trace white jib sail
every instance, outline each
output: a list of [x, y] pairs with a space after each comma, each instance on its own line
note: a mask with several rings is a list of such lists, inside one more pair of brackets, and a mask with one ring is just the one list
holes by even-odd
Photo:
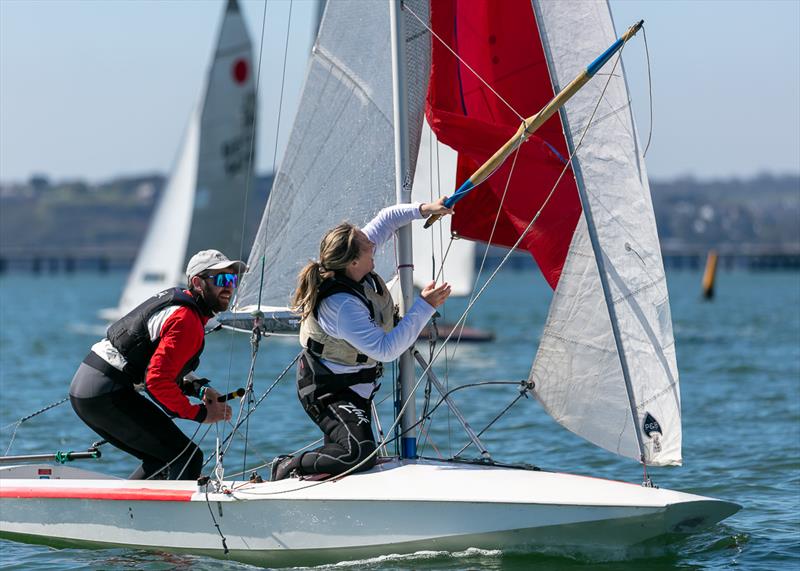
[[[681, 463], [681, 422], [679, 385], [667, 287], [646, 172], [638, 143], [622, 66], [618, 65], [603, 95], [613, 60], [566, 105], [561, 115], [572, 149], [578, 144], [599, 99], [603, 98], [574, 160], [577, 183], [582, 187], [596, 229], [602, 262], [618, 327], [622, 357], [618, 352], [585, 215], [578, 223], [554, 297], [530, 377], [536, 383], [535, 394], [549, 414], [568, 429], [607, 450], [654, 465], [677, 465]], [[538, 26], [558, 91], [617, 38], [606, 2], [565, 2], [534, 1]], [[621, 365], [623, 357], [628, 367], [635, 417], [632, 412]], [[634, 420], [638, 425], [643, 447], [641, 452]]]
[[[438, 274], [440, 282], [447, 281], [452, 286], [452, 295], [465, 296], [472, 292], [475, 274], [474, 262], [475, 242], [457, 239], [450, 242], [451, 228], [450, 230], [451, 217], [447, 216], [440, 219], [438, 224], [430, 229], [424, 229], [422, 224], [412, 224], [414, 258], [414, 285], [421, 289]], [[445, 195], [451, 195], [456, 187], [457, 152], [448, 146], [440, 143], [426, 121], [424, 121], [412, 191], [413, 200], [421, 202], [431, 202]]]
[[[241, 283], [233, 311], [244, 312], [260, 307], [284, 307], [289, 304], [299, 270], [310, 260], [319, 258], [319, 241], [327, 230], [344, 220], [362, 226], [382, 208], [395, 203], [393, 117], [390, 36], [388, 2], [367, 2], [344, 0], [327, 4], [312, 55], [295, 121], [248, 262], [249, 269]], [[409, 103], [409, 156], [416, 158], [427, 86], [430, 56], [430, 39], [409, 15], [405, 22]], [[388, 279], [394, 273], [396, 262], [391, 243], [376, 252], [376, 271]], [[416, 14], [427, 14], [427, 7], [422, 0], [412, 2]]]
[[102, 316], [109, 319], [118, 318], [152, 295], [166, 288], [187, 283], [184, 273], [188, 258], [199, 250], [212, 248], [221, 250], [230, 257], [239, 257], [242, 246], [243, 217], [247, 182], [254, 184], [250, 154], [255, 122], [255, 84], [250, 41], [236, 1], [228, 1], [200, 104], [192, 113], [177, 161], [156, 208], [117, 308], [103, 312]]

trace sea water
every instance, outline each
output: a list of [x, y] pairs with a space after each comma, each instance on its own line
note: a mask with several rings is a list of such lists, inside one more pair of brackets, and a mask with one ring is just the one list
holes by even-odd
[[[715, 301], [700, 300], [700, 274], [679, 272], [668, 275], [681, 381], [684, 467], [651, 469], [651, 476], [658, 486], [736, 501], [744, 509], [711, 529], [674, 544], [664, 552], [610, 563], [536, 554], [515, 554], [471, 549], [456, 553], [431, 551], [322, 566], [326, 569], [649, 569], [800, 569], [800, 273], [719, 273]], [[103, 330], [95, 316], [99, 309], [115, 305], [125, 277], [122, 273], [33, 275], [19, 273], [0, 276], [0, 445], [5, 454], [17, 419], [63, 398], [77, 365]], [[468, 325], [494, 331], [495, 342], [478, 345], [460, 344], [439, 360], [439, 377], [451, 387], [487, 381], [505, 381], [455, 392], [453, 396], [474, 427], [483, 428], [519, 394], [515, 383], [527, 378], [552, 292], [533, 272], [501, 272], [469, 314]], [[532, 463], [544, 468], [636, 482], [642, 481], [641, 467], [590, 445], [557, 425], [533, 399], [520, 399], [482, 438], [497, 460]], [[266, 464], [275, 455], [299, 449], [319, 436], [295, 399], [292, 370], [257, 408], [248, 423], [246, 455], [243, 438], [237, 438], [226, 458], [226, 476], [254, 468], [266, 477]], [[57, 549], [0, 540], [0, 561], [4, 569], [246, 569], [251, 567], [230, 561], [127, 549]], [[81, 423], [66, 403], [20, 424], [8, 454], [29, 454], [84, 449], [99, 438]], [[217, 389], [229, 391], [245, 384], [251, 360], [249, 336], [225, 331], [210, 335], [199, 372], [210, 378]], [[256, 356], [255, 395], [261, 396], [297, 354], [296, 339], [264, 338]], [[468, 442], [456, 420], [441, 407], [419, 444], [426, 456], [450, 455]], [[77, 465], [124, 476], [135, 468], [135, 460], [106, 445], [100, 461], [86, 461]], [[209, 457], [219, 431], [204, 424], [195, 435]], [[456, 321], [466, 301], [450, 300], [442, 312], [444, 320]], [[384, 427], [392, 423], [390, 397], [378, 406]], [[391, 369], [378, 396], [380, 400], [391, 394]], [[180, 425], [191, 435], [198, 425], [186, 421]], [[429, 346], [421, 343], [420, 350], [427, 355]]]

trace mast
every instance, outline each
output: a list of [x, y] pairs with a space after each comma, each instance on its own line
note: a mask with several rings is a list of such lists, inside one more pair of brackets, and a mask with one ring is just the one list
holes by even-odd
[[[407, 132], [406, 69], [402, 0], [388, 0], [390, 19], [392, 55], [394, 147], [395, 151], [395, 183], [397, 203], [411, 202], [411, 178], [409, 172], [409, 164]], [[414, 376], [414, 359], [411, 351], [413, 347], [401, 355], [399, 362], [400, 391], [399, 396], [400, 406], [409, 400], [402, 414], [400, 426], [402, 433], [400, 454], [402, 458], [416, 458], [416, 429], [413, 427], [416, 419], [415, 402], [413, 396]], [[407, 225], [398, 231], [398, 268], [401, 290], [399, 312], [401, 319], [413, 302], [413, 259], [411, 227]]]

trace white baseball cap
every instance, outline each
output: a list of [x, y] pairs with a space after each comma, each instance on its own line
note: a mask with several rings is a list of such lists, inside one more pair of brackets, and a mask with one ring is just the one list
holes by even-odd
[[188, 279], [205, 271], [230, 268], [234, 268], [234, 272], [238, 274], [243, 273], [248, 268], [244, 262], [237, 260], [231, 260], [218, 250], [211, 249], [198, 252], [189, 260], [186, 270], [186, 275]]

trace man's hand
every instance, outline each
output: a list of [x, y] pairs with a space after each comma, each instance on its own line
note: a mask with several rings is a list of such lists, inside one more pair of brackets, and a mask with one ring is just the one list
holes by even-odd
[[434, 202], [421, 204], [420, 209], [420, 214], [426, 218], [432, 215], [439, 215], [441, 216], [454, 213], [453, 209], [445, 206], [444, 203], [448, 197], [444, 196]]
[[216, 390], [210, 387], [206, 387], [203, 396], [203, 401], [207, 410], [207, 415], [203, 423], [212, 424], [224, 420], [230, 420], [232, 417], [232, 411], [230, 406], [222, 402], [217, 402], [220, 395]]
[[451, 292], [451, 286], [446, 282], [444, 282], [437, 287], [434, 282], [430, 281], [421, 292], [421, 297], [430, 305], [435, 308], [436, 308], [442, 305]]

